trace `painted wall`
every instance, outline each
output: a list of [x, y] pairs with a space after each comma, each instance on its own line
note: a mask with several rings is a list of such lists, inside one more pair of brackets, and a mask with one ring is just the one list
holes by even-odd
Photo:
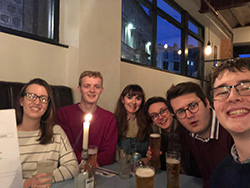
[[233, 35], [234, 33], [233, 40], [233, 44], [244, 44], [248, 43], [249, 45], [250, 41], [250, 26], [246, 26], [248, 27], [245, 27], [233, 29]]
[[194, 81], [198, 83], [198, 80], [189, 78], [158, 70], [131, 64], [120, 61], [121, 11], [121, 0], [106, 0], [98, 1], [94, 0], [88, 1], [77, 0], [73, 1], [61, 0], [60, 5], [60, 42], [69, 46], [69, 48], [64, 48], [48, 44], [6, 34], [0, 32], [0, 80], [26, 82], [35, 77], [39, 77], [43, 78], [51, 84], [62, 85], [66, 85], [72, 88], [74, 93], [75, 102], [79, 101], [80, 97], [77, 91], [78, 78], [81, 72], [85, 70], [97, 70], [103, 73], [104, 79], [104, 92], [100, 98], [99, 105], [113, 112], [117, 100], [121, 91], [127, 84], [136, 83], [140, 85], [144, 88], [147, 98], [153, 96], [165, 96], [166, 90], [172, 85], [184, 81]]

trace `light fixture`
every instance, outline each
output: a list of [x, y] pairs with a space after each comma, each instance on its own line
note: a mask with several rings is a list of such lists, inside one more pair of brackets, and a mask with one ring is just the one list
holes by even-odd
[[168, 48], [168, 44], [167, 43], [164, 45], [164, 49], [167, 49]]
[[205, 49], [205, 53], [206, 55], [210, 55], [212, 52], [212, 48], [209, 40]]
[[[208, 35], [208, 42], [206, 47], [205, 48], [205, 53], [206, 55], [210, 55], [212, 53], [212, 49], [210, 41], [210, 18], [209, 20]], [[210, 4], [210, 0], [209, 1], [209, 3], [210, 7], [209, 5], [209, 10], [208, 15], [210, 12], [210, 8], [211, 4]]]

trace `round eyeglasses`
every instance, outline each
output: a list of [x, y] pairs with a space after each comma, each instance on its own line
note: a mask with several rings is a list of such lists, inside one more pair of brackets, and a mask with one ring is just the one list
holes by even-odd
[[160, 109], [159, 113], [152, 113], [150, 116], [150, 118], [154, 121], [158, 120], [159, 119], [159, 115], [164, 116], [168, 114], [169, 112], [168, 108], [165, 108], [161, 110]]
[[25, 93], [24, 96], [26, 96], [27, 99], [31, 101], [35, 101], [38, 97], [39, 99], [39, 101], [44, 104], [47, 104], [49, 101], [49, 97], [47, 96], [41, 95], [43, 96], [39, 96], [33, 93]]
[[232, 88], [235, 88], [236, 91], [239, 95], [244, 96], [250, 96], [250, 82], [241, 82], [237, 84], [232, 86], [220, 86], [212, 89], [211, 91], [213, 98], [214, 101], [218, 100], [227, 99], [229, 97]]
[[191, 113], [193, 114], [199, 111], [199, 104], [201, 101], [201, 100], [198, 102], [194, 102], [189, 104], [187, 108], [184, 109], [182, 108], [177, 111], [176, 112], [175, 114], [178, 118], [183, 119], [187, 116], [186, 112], [187, 110]]

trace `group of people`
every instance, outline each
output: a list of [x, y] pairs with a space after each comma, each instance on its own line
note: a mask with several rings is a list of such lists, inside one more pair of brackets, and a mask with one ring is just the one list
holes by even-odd
[[166, 170], [165, 152], [172, 150], [182, 152], [181, 172], [190, 175], [202, 177], [204, 187], [218, 187], [222, 188], [235, 187], [250, 187], [250, 152], [248, 148], [250, 144], [250, 109], [250, 59], [234, 59], [222, 63], [214, 71], [211, 78], [213, 109], [202, 89], [198, 84], [191, 82], [185, 82], [174, 85], [166, 91], [166, 98], [156, 96], [146, 100], [144, 91], [139, 85], [133, 84], [126, 86], [119, 97], [114, 114], [98, 106], [97, 102], [103, 90], [103, 76], [98, 72], [86, 71], [81, 74], [79, 79], [78, 90], [81, 95], [81, 102], [61, 108], [56, 111], [50, 86], [43, 79], [34, 79], [24, 86], [18, 97], [16, 108], [18, 136], [24, 183], [24, 187], [37, 187], [45, 183], [45, 187], [50, 185], [46, 179], [40, 179], [47, 174], [36, 174], [36, 167], [37, 161], [46, 159], [54, 162], [53, 182], [65, 180], [74, 177], [74, 171], [81, 159], [83, 135], [83, 126], [84, 117], [87, 113], [91, 113], [93, 117], [90, 123], [89, 136], [89, 145], [98, 145], [97, 166], [109, 165], [114, 162], [116, 152], [122, 151], [132, 155], [135, 151], [140, 153], [145, 162], [150, 162], [151, 156], [149, 144], [149, 135], [156, 132], [161, 135], [161, 169]]

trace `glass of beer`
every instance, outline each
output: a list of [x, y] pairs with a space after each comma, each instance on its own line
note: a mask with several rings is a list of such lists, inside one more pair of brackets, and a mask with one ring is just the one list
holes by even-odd
[[136, 188], [154, 188], [154, 181], [155, 169], [153, 167], [147, 166], [141, 166], [137, 167], [135, 172], [136, 178]]
[[97, 160], [98, 147], [94, 145], [89, 145], [88, 148], [88, 163], [95, 168], [96, 168]]
[[179, 188], [179, 178], [180, 170], [181, 154], [178, 152], [170, 151], [172, 152], [166, 152], [166, 159], [167, 177], [167, 188]]
[[44, 179], [50, 179], [50, 181], [46, 182], [45, 183], [45, 184], [50, 183], [52, 183], [52, 179], [54, 167], [54, 162], [50, 161], [38, 161], [37, 164], [37, 174], [40, 174], [47, 173], [47, 176], [41, 178]]
[[150, 134], [150, 146], [152, 154], [152, 157], [150, 162], [151, 166], [155, 168], [155, 170], [156, 170], [160, 169], [161, 165], [160, 160], [160, 156], [161, 140], [161, 135], [159, 134]]

